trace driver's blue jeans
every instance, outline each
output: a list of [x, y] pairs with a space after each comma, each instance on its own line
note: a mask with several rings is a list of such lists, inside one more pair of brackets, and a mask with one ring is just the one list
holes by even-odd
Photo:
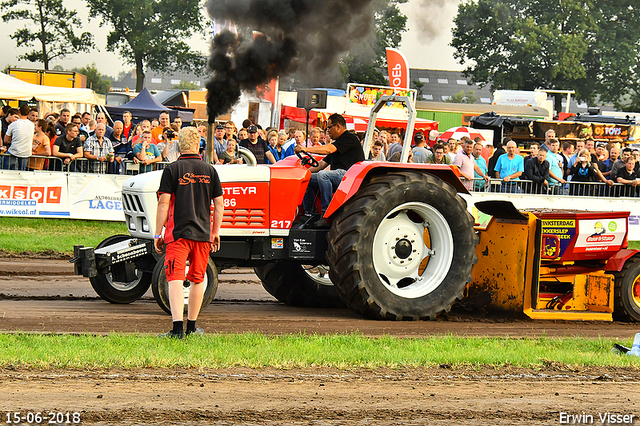
[[328, 170], [324, 169], [314, 174], [313, 172], [303, 200], [303, 206], [306, 214], [312, 214], [314, 211], [314, 202], [315, 198], [314, 193], [316, 189], [319, 190], [321, 201], [321, 214], [325, 213], [333, 197], [333, 193], [338, 187], [346, 171], [341, 169], [335, 170]]

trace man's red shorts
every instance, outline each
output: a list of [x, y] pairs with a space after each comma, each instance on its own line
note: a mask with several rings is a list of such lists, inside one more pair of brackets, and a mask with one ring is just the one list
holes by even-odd
[[207, 242], [195, 241], [181, 238], [176, 241], [167, 244], [166, 248], [165, 265], [165, 271], [168, 281], [172, 281], [176, 280], [185, 281], [186, 260], [189, 260], [189, 269], [186, 278], [193, 283], [203, 283], [209, 258], [211, 243]]

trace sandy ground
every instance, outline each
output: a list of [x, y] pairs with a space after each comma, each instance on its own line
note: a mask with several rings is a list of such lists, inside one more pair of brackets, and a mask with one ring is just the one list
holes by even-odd
[[[568, 419], [567, 415], [583, 415], [594, 424], [602, 424], [599, 414], [640, 415], [640, 370], [591, 368], [578, 370], [569, 366], [549, 365], [537, 370], [511, 368], [454, 369], [444, 366], [426, 369], [335, 370], [315, 368], [287, 370], [268, 369], [182, 370], [63, 370], [26, 370], [9, 366], [0, 370], [0, 421], [6, 422], [8, 412], [44, 412], [44, 423], [48, 423], [50, 413], [79, 412], [83, 424], [286, 425], [425, 425], [529, 424], [557, 425]], [[510, 336], [596, 336], [628, 338], [637, 332], [638, 324], [585, 322], [541, 321], [455, 312], [432, 322], [381, 322], [365, 320], [346, 309], [319, 310], [291, 308], [277, 302], [263, 290], [257, 278], [247, 269], [237, 269], [221, 275], [219, 291], [214, 302], [201, 314], [198, 324], [210, 332], [259, 331], [272, 334], [291, 333], [339, 333], [357, 330], [365, 335], [424, 336], [435, 334]], [[171, 320], [155, 303], [150, 294], [130, 305], [111, 305], [97, 298], [86, 278], [73, 276], [71, 265], [60, 260], [0, 258], [0, 332], [24, 331], [89, 333], [128, 332], [157, 333], [167, 328]]]

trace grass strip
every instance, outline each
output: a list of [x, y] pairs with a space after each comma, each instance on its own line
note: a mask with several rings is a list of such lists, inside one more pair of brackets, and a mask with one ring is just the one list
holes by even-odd
[[85, 220], [51, 219], [36, 218], [32, 219], [24, 218], [2, 217], [0, 221], [0, 247], [3, 251], [16, 254], [27, 252], [56, 252], [71, 256], [75, 245], [95, 246], [109, 236], [119, 234], [128, 234], [125, 222], [110, 222]]
[[112, 334], [105, 336], [83, 335], [51, 335], [19, 333], [15, 334], [0, 334], [0, 367], [14, 366], [43, 369], [60, 368], [100, 369], [115, 368], [218, 368], [241, 367], [256, 368], [269, 367], [285, 369], [294, 367], [373, 368], [427, 367], [448, 364], [452, 366], [510, 366], [536, 368], [552, 362], [574, 366], [629, 367], [640, 367], [640, 358], [614, 355], [609, 352], [615, 342], [631, 346], [631, 341], [619, 341], [614, 339], [552, 338], [513, 339], [506, 337], [464, 337], [447, 335], [425, 338], [366, 337], [358, 334], [269, 336], [257, 333], [208, 335], [183, 340], [159, 339], [155, 336]]

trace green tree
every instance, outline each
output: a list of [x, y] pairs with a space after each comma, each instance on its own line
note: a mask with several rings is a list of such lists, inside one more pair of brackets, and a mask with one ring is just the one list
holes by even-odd
[[45, 70], [49, 70], [51, 61], [63, 58], [70, 54], [80, 52], [87, 52], [94, 46], [92, 33], [86, 32], [76, 35], [75, 28], [83, 26], [75, 10], [69, 10], [64, 7], [62, 0], [7, 0], [0, 3], [2, 10], [7, 11], [2, 16], [3, 21], [21, 20], [26, 21], [27, 25], [10, 35], [18, 47], [28, 47], [33, 49], [25, 54], [19, 55], [17, 59], [23, 59], [32, 62], [41, 62]]
[[90, 65], [80, 68], [73, 68], [72, 71], [77, 72], [86, 76], [87, 82], [86, 81], [87, 87], [93, 89], [97, 93], [104, 94], [108, 93], [112, 84], [112, 78], [109, 77], [100, 73], [97, 68], [95, 62]]
[[107, 38], [107, 51], [117, 51], [126, 62], [136, 66], [136, 91], [141, 91], [144, 86], [145, 69], [147, 68], [160, 72], [171, 72], [177, 70], [204, 72], [207, 60], [199, 53], [192, 50], [187, 41], [203, 30], [202, 8], [199, 0], [184, 0], [180, 2], [169, 0], [87, 0], [91, 17], [101, 17], [101, 26], [107, 24], [113, 27]]
[[172, 86], [172, 89], [181, 90], [200, 90], [200, 87], [194, 83], [187, 81], [183, 80], [177, 84]]
[[407, 17], [399, 11], [398, 4], [405, 3], [409, 0], [373, 0], [372, 5], [374, 12], [374, 29], [375, 37], [352, 49], [350, 54], [346, 55], [341, 61], [340, 67], [343, 83], [355, 82], [364, 84], [387, 85], [386, 74], [386, 47], [398, 48], [402, 38], [402, 33], [406, 31]]
[[459, 103], [472, 104], [476, 102], [477, 98], [473, 90], [468, 90], [467, 92], [461, 91], [448, 98], [445, 102], [452, 103]]
[[[465, 75], [480, 86], [489, 85], [494, 89], [532, 90], [537, 88], [556, 89], [575, 89], [577, 99], [588, 101], [594, 100], [599, 63], [592, 51], [599, 29], [593, 0], [469, 0], [459, 5], [454, 24], [452, 45], [456, 50], [455, 57], [463, 64], [468, 61], [472, 64], [465, 69]], [[556, 107], [558, 111], [560, 97], [557, 97]]]
[[422, 100], [423, 91], [424, 85], [426, 83], [421, 82], [419, 79], [415, 79], [411, 81], [411, 82], [413, 86], [416, 90], [416, 99], [418, 100]]

